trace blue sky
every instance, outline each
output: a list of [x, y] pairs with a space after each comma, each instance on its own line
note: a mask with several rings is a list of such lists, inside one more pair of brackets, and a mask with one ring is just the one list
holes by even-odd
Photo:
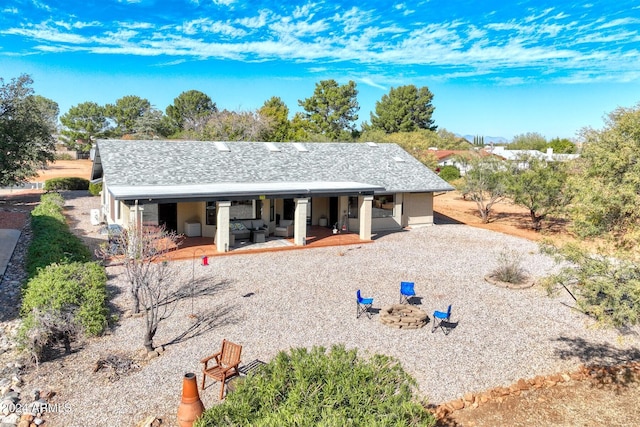
[[342, 84], [350, 80], [357, 82], [360, 121], [369, 120], [376, 102], [393, 87], [411, 84], [428, 87], [434, 93], [435, 125], [459, 134], [512, 137], [527, 132], [538, 132], [547, 137], [574, 137], [582, 127], [603, 128], [603, 116], [617, 107], [634, 107], [640, 100], [640, 4], [636, 1], [458, 1], [454, 0], [337, 2], [332, 0], [303, 2], [219, 0], [55, 0], [4, 0], [0, 6], [0, 75], [6, 82], [24, 72], [32, 76], [36, 93], [57, 101], [62, 114], [81, 102], [112, 103], [124, 95], [138, 95], [163, 111], [182, 92], [196, 88], [210, 96], [220, 109], [254, 110], [272, 96], [280, 96], [292, 112], [299, 111], [298, 100], [312, 96], [316, 82], [332, 78]]

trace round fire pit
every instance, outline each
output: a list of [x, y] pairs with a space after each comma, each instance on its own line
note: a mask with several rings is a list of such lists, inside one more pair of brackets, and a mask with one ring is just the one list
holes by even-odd
[[380, 312], [380, 321], [384, 324], [401, 329], [415, 329], [422, 328], [427, 323], [428, 319], [427, 313], [417, 307], [407, 304], [393, 304], [382, 308]]

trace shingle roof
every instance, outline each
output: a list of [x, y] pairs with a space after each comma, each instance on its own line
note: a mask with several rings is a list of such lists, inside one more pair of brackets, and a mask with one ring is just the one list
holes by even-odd
[[222, 151], [218, 148], [222, 143], [206, 141], [157, 141], [99, 140], [94, 175], [104, 174], [110, 187], [155, 186], [200, 186], [205, 185], [267, 183], [274, 185], [290, 183], [325, 183], [359, 183], [366, 186], [383, 187], [386, 192], [416, 192], [449, 191], [454, 188], [396, 144], [334, 143], [301, 143], [224, 142], [229, 151]]

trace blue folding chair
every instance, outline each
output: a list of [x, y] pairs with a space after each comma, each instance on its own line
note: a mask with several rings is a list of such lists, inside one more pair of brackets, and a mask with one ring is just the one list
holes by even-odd
[[369, 310], [372, 306], [373, 298], [364, 298], [361, 296], [361, 292], [358, 288], [357, 293], [357, 318], [359, 318], [362, 313], [365, 313], [370, 320], [371, 318], [371, 314]]
[[432, 334], [439, 326], [445, 335], [448, 335], [452, 328], [450, 321], [451, 311], [452, 305], [450, 304], [446, 312], [438, 311], [434, 311], [433, 315], [433, 319]]
[[414, 282], [407, 282], [403, 281], [400, 285], [400, 304], [406, 303], [409, 304], [409, 299], [414, 296], [416, 295], [414, 289]]

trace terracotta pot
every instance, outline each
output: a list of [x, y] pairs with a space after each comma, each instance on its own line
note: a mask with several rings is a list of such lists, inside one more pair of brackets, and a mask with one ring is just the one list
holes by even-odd
[[196, 375], [193, 373], [185, 373], [183, 380], [183, 386], [181, 402], [178, 408], [177, 414], [178, 424], [181, 427], [192, 427], [194, 422], [204, 411], [204, 406], [199, 397]]

